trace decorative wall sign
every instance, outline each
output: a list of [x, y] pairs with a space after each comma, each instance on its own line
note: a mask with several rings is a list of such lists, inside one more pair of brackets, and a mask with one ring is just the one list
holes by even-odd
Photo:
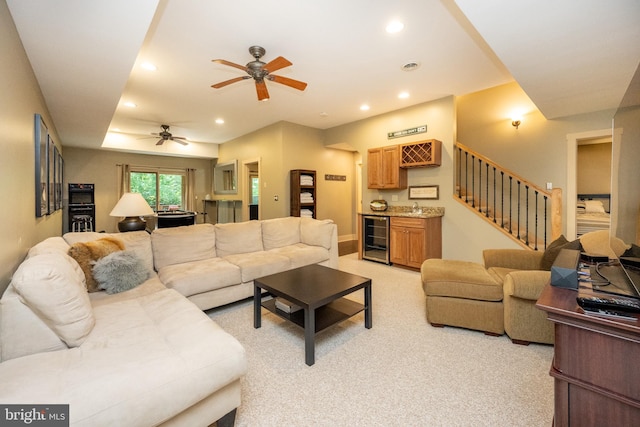
[[418, 134], [427, 132], [427, 125], [424, 125], [416, 127], [402, 130], [390, 132], [388, 132], [388, 139], [398, 138], [401, 137]]
[[53, 140], [49, 135], [47, 146], [47, 169], [48, 207], [48, 213], [51, 214], [56, 211], [55, 200], [55, 154], [56, 148]]
[[330, 181], [346, 181], [346, 176], [344, 175], [339, 175], [325, 174], [325, 180]]
[[409, 194], [408, 199], [439, 199], [439, 185], [428, 185], [426, 186], [413, 186], [409, 187]]

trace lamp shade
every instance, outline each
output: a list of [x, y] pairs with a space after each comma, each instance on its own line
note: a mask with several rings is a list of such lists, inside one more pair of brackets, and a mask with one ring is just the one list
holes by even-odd
[[127, 192], [129, 193], [124, 193], [116, 205], [111, 212], [110, 216], [121, 217], [125, 217], [138, 216], [136, 217], [154, 215], [154, 212], [140, 193], [135, 193]]

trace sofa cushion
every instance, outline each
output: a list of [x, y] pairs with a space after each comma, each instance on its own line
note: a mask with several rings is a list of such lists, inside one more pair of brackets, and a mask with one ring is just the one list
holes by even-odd
[[54, 253], [67, 254], [70, 246], [62, 237], [58, 236], [53, 236], [55, 237], [50, 237], [38, 243], [34, 246], [28, 251], [27, 258], [38, 255], [48, 253]]
[[96, 262], [93, 268], [93, 274], [96, 281], [98, 282], [99, 288], [104, 290], [109, 294], [113, 294], [125, 291], [134, 288], [147, 280], [149, 273], [142, 262], [133, 251], [126, 250], [113, 253], [106, 256]]
[[262, 226], [262, 234], [264, 250], [279, 248], [300, 243], [300, 217], [285, 217], [283, 218], [279, 218], [264, 220], [261, 222]]
[[292, 269], [312, 264], [316, 264], [325, 261], [329, 259], [329, 251], [321, 246], [312, 246], [301, 243], [296, 244], [269, 250], [268, 252], [285, 256], [289, 258], [290, 262], [290, 268]]
[[0, 300], [0, 362], [37, 353], [68, 349], [67, 345], [58, 336], [25, 302], [16, 291], [11, 283], [3, 294]]
[[0, 377], [3, 385], [0, 389], [0, 401], [5, 404], [31, 402], [70, 404], [70, 425], [87, 426], [159, 425], [182, 411], [195, 405], [211, 393], [239, 379], [247, 370], [246, 355], [240, 343], [221, 328], [190, 302], [173, 290], [165, 290], [142, 297], [95, 307], [96, 326], [81, 348], [59, 352], [35, 354], [27, 358], [14, 359], [0, 365]]
[[174, 289], [186, 297], [197, 294], [234, 285], [240, 284], [242, 280], [240, 268], [220, 258], [196, 261], [163, 267], [158, 273], [160, 280], [169, 288]]
[[92, 272], [94, 263], [103, 257], [114, 252], [123, 250], [125, 246], [122, 240], [109, 236], [92, 241], [86, 242], [78, 242], [71, 245], [68, 252], [71, 257], [76, 260], [82, 269], [85, 275], [86, 285], [87, 292], [95, 292], [100, 290]]
[[75, 347], [81, 344], [93, 328], [95, 321], [90, 301], [81, 277], [82, 272], [77, 263], [64, 254], [43, 254], [26, 259], [18, 268], [12, 279], [12, 284], [18, 294], [31, 309], [70, 347]]
[[437, 296], [452, 297], [488, 301], [501, 301], [503, 297], [502, 283], [496, 282], [481, 264], [465, 261], [434, 259], [429, 259], [423, 262], [421, 269], [421, 275], [424, 291], [427, 296]]
[[229, 255], [223, 258], [229, 262], [240, 267], [242, 276], [242, 282], [249, 282], [257, 278], [291, 269], [291, 262], [289, 258], [283, 255], [271, 252], [260, 251], [248, 254], [239, 254]]
[[331, 245], [333, 229], [333, 220], [318, 220], [310, 218], [300, 218], [300, 226], [301, 242], [310, 245], [317, 246], [321, 246], [326, 249], [330, 249]]
[[151, 239], [153, 251], [155, 269], [158, 271], [166, 266], [216, 257], [215, 241], [216, 237], [215, 227], [211, 224], [206, 223], [195, 225], [155, 229], [151, 234]]
[[223, 257], [233, 254], [241, 254], [260, 251], [263, 251], [262, 227], [260, 221], [251, 220], [246, 222], [218, 224], [215, 225], [216, 233], [216, 249], [218, 256]]

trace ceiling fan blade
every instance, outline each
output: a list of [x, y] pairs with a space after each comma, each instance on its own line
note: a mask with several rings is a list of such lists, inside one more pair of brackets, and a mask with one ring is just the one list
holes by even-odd
[[247, 71], [247, 67], [242, 65], [238, 64], [222, 59], [215, 59], [211, 61], [213, 62], [229, 66], [240, 69], [244, 71]]
[[184, 146], [185, 146], [189, 145], [190, 144], [182, 139], [184, 138], [176, 139], [178, 138], [173, 138], [174, 141]]
[[303, 91], [307, 87], [307, 83], [289, 78], [276, 75], [270, 75], [266, 77], [272, 81], [282, 84], [286, 85], [295, 89]]
[[259, 102], [266, 99], [269, 99], [269, 94], [265, 83], [264, 80], [260, 80], [262, 81], [256, 81], [256, 88]]
[[217, 89], [221, 88], [233, 83], [243, 80], [251, 78], [250, 76], [241, 76], [243, 77], [238, 77], [225, 81], [213, 85], [210, 87]]
[[163, 140], [162, 138], [158, 140], [156, 144], [158, 146], [162, 145], [164, 142], [164, 138]]
[[279, 56], [265, 65], [264, 65], [263, 69], [267, 70], [270, 73], [278, 70], [292, 65], [292, 63], [283, 57]]

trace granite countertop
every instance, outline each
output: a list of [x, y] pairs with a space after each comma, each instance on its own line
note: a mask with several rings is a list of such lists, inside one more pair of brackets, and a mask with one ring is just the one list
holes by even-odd
[[412, 213], [412, 206], [390, 206], [384, 211], [374, 211], [367, 209], [360, 213], [362, 215], [378, 216], [399, 217], [425, 218], [440, 217], [444, 216], [445, 207], [439, 207], [423, 206], [418, 208], [421, 209], [422, 213]]

